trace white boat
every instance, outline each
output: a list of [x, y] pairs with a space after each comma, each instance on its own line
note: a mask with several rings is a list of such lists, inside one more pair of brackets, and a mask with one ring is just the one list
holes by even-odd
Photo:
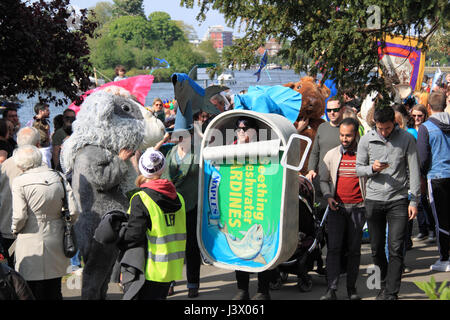
[[273, 70], [280, 69], [281, 71], [282, 67], [279, 65], [275, 64], [271, 63], [272, 64], [267, 64], [266, 67], [267, 70]]
[[233, 71], [225, 71], [217, 77], [218, 82], [223, 85], [226, 84], [232, 85], [236, 84], [236, 80]]

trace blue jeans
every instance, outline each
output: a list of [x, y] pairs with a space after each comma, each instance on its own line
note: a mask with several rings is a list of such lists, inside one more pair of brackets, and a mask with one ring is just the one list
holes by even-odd
[[[408, 214], [408, 208], [409, 202], [407, 198], [395, 201], [377, 201], [366, 199], [365, 203], [368, 226], [371, 237], [371, 243], [372, 257], [375, 265], [379, 267], [381, 272], [381, 286], [385, 288], [385, 294], [396, 296], [400, 290], [401, 278], [403, 266], [405, 240], [407, 232]], [[388, 237], [389, 263], [385, 253], [386, 229], [386, 224], [388, 224]]]

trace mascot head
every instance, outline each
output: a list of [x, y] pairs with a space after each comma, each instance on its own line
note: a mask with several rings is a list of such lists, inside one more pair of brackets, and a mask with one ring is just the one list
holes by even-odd
[[289, 87], [294, 90], [302, 94], [302, 104], [298, 118], [320, 119], [324, 115], [325, 109], [325, 102], [326, 98], [330, 95], [330, 89], [323, 85], [323, 86], [318, 85], [313, 78], [309, 76], [305, 76], [295, 83], [291, 82], [283, 85]]
[[81, 107], [76, 120], [73, 124], [73, 134], [63, 143], [62, 155], [63, 165], [66, 172], [72, 169], [74, 159], [78, 150], [87, 145], [93, 145], [101, 147], [113, 153], [118, 154], [121, 149], [145, 149], [150, 146], [155, 144], [163, 138], [164, 130], [164, 125], [150, 112], [140, 105], [126, 90], [116, 87], [108, 87], [107, 89], [95, 92], [86, 98]]

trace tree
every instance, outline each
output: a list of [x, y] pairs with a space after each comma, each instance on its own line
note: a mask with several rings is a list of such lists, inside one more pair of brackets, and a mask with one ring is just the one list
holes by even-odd
[[[90, 84], [89, 77], [92, 67], [88, 59], [89, 51], [87, 43], [87, 38], [92, 36], [97, 24], [87, 19], [87, 10], [82, 10], [77, 19], [69, 16], [73, 13], [68, 10], [69, 0], [38, 1], [31, 3], [25, 3], [19, 0], [2, 0], [0, 4], [0, 54], [2, 65], [0, 72], [0, 94], [7, 95], [14, 95], [25, 92], [30, 98], [38, 92], [41, 100], [54, 101], [59, 105], [68, 101], [59, 100], [52, 94], [53, 90], [62, 92], [71, 99], [75, 99], [79, 89], [86, 90]], [[79, 84], [78, 88], [73, 82], [74, 77]]]
[[159, 49], [167, 48], [172, 46], [174, 42], [179, 41], [185, 41], [184, 32], [180, 28], [175, 21], [171, 20], [171, 17], [168, 13], [159, 11], [155, 11], [148, 16], [150, 27], [152, 31], [152, 44], [154, 48]]
[[114, 3], [113, 8], [113, 14], [115, 17], [126, 16], [140, 16], [145, 18], [145, 15], [143, 5], [143, 0], [113, 0]]
[[188, 73], [194, 65], [206, 62], [203, 56], [193, 50], [191, 45], [183, 41], [178, 41], [174, 43], [174, 44], [166, 54], [166, 60], [169, 61], [172, 70], [179, 73]]
[[151, 41], [153, 37], [153, 31], [149, 22], [144, 17], [138, 16], [122, 16], [115, 19], [109, 24], [109, 33], [108, 33], [111, 37], [120, 38], [131, 45], [139, 48], [143, 48], [151, 45]]
[[91, 45], [92, 52], [91, 55], [91, 61], [93, 65], [97, 68], [102, 69], [112, 69], [119, 64], [124, 65], [128, 69], [134, 67], [135, 63], [135, 57], [133, 51], [133, 47], [120, 38], [116, 38], [108, 35], [101, 38], [97, 41]]
[[202, 41], [198, 46], [196, 49], [201, 55], [205, 57], [206, 61], [210, 63], [219, 63], [221, 59], [219, 54], [214, 47], [214, 43], [212, 39], [207, 41]]
[[[227, 24], [232, 27], [238, 26], [246, 32], [245, 37], [236, 41], [229, 62], [235, 64], [246, 63], [249, 67], [257, 49], [272, 37], [282, 42], [291, 41], [291, 46], [286, 50], [281, 50], [281, 55], [287, 58], [296, 71], [309, 71], [312, 75], [322, 72], [325, 78], [331, 78], [336, 80], [338, 87], [343, 88], [351, 86], [356, 88], [359, 93], [374, 89], [386, 94], [387, 87], [382, 80], [372, 74], [373, 69], [381, 66], [378, 60], [378, 40], [383, 41], [383, 36], [387, 33], [402, 35], [417, 35], [422, 46], [427, 50], [428, 35], [425, 31], [427, 26], [443, 26], [449, 18], [450, 3], [446, 0], [412, 1], [396, 0], [389, 1], [379, 0], [330, 0], [326, 1], [304, 0], [261, 0], [257, 1], [239, 0], [199, 0], [200, 11], [196, 19], [203, 21], [209, 9], [215, 9], [224, 14]], [[192, 8], [195, 0], [181, 0], [181, 5]], [[299, 55], [300, 49], [305, 54]]]
[[430, 40], [429, 47], [429, 52], [427, 55], [429, 61], [439, 61], [442, 66], [443, 63], [448, 64], [450, 61], [450, 21], [447, 21], [446, 28], [441, 28], [436, 30], [436, 31], [432, 36]]
[[102, 1], [97, 3], [94, 7], [90, 8], [91, 10], [91, 14], [89, 15], [89, 19], [98, 23], [98, 28], [104, 27], [103, 26], [112, 19], [113, 15], [113, 5], [108, 2]]
[[183, 21], [179, 20], [174, 20], [175, 24], [183, 31], [184, 35], [184, 37], [188, 40], [194, 40], [198, 39], [198, 36], [196, 32], [194, 27], [191, 25], [187, 24]]

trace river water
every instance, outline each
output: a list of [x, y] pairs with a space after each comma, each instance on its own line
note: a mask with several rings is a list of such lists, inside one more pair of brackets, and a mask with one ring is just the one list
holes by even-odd
[[[298, 82], [300, 75], [295, 73], [293, 70], [278, 70], [262, 71], [260, 81], [256, 82], [255, 70], [248, 70], [246, 71], [234, 71], [236, 83], [231, 85], [227, 85], [231, 90], [231, 94], [238, 94], [241, 90], [246, 89], [250, 86], [261, 85], [277, 85], [286, 83], [291, 81]], [[154, 98], [158, 97], [164, 100], [170, 100], [174, 99], [173, 84], [170, 82], [162, 82], [160, 83], [153, 83], [149, 92], [146, 98], [146, 106], [150, 106]], [[17, 96], [24, 103], [21, 103], [21, 107], [18, 111], [18, 115], [22, 126], [34, 116], [34, 106], [38, 100], [37, 94], [35, 97], [29, 99], [23, 94]], [[62, 113], [67, 106], [55, 106], [54, 104], [50, 104], [50, 121], [57, 115]], [[205, 81], [196, 81], [200, 86], [205, 87]], [[62, 93], [58, 92], [54, 94], [59, 98], [64, 96]], [[212, 81], [208, 81], [208, 85], [212, 83]], [[53, 123], [51, 122], [52, 129], [53, 131]], [[303, 72], [301, 76], [304, 76]]]

